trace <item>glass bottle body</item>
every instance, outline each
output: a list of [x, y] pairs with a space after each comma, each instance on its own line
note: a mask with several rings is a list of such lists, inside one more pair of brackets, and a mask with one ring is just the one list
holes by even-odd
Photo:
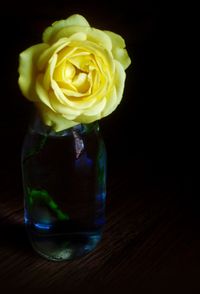
[[28, 234], [33, 247], [38, 253], [51, 260], [63, 260], [72, 259], [82, 256], [94, 249], [101, 239], [103, 229], [105, 222], [106, 173], [106, 152], [104, 142], [100, 134], [98, 123], [93, 123], [86, 125], [78, 125], [69, 129], [56, 133], [52, 131], [49, 127], [44, 126], [38, 117], [36, 116], [28, 131], [24, 141], [22, 153], [22, 169], [24, 193], [24, 219]]

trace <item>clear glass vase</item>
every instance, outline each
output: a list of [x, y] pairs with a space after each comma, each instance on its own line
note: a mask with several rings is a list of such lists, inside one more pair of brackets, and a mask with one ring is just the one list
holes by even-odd
[[25, 223], [30, 240], [33, 247], [39, 254], [51, 260], [64, 260], [73, 259], [86, 254], [95, 248], [101, 239], [105, 221], [106, 174], [106, 152], [104, 142], [100, 134], [98, 122], [87, 124], [80, 124], [69, 129], [64, 130], [60, 132], [54, 132], [51, 128], [44, 125], [37, 114], [35, 116], [30, 125], [23, 144], [22, 153], [22, 169], [24, 193], [24, 215]]

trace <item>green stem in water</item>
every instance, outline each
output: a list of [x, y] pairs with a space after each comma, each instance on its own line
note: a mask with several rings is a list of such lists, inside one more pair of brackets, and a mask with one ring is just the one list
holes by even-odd
[[29, 196], [30, 205], [33, 205], [34, 202], [40, 200], [38, 201], [43, 201], [45, 204], [46, 205], [56, 214], [58, 219], [61, 220], [67, 220], [69, 219], [69, 215], [67, 213], [63, 213], [59, 208], [57, 204], [49, 194], [46, 190], [42, 190], [32, 189], [28, 188], [28, 198]]

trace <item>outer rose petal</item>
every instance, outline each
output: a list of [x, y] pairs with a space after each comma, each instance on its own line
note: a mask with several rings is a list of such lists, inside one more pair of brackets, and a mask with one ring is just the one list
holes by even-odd
[[111, 40], [107, 34], [100, 30], [93, 28], [92, 28], [88, 31], [87, 36], [87, 38], [88, 40], [98, 44], [99, 45], [103, 47], [109, 51], [113, 50], [112, 49], [112, 44]]
[[69, 37], [70, 41], [85, 41], [87, 39], [87, 35], [83, 32], [79, 32], [75, 33]]
[[104, 97], [101, 101], [97, 103], [92, 107], [87, 110], [87, 109], [83, 112], [85, 116], [95, 116], [95, 115], [99, 116], [99, 115], [102, 111], [104, 108], [106, 104], [106, 98]]
[[51, 39], [52, 44], [53, 43], [58, 41], [59, 39], [64, 38], [69, 38], [73, 35], [78, 33], [82, 33], [87, 34], [87, 33], [91, 28], [88, 26], [80, 26], [76, 25], [74, 26], [70, 26], [62, 28], [54, 33], [54, 34]]
[[38, 99], [37, 100], [42, 102], [47, 106], [53, 110], [54, 110], [50, 102], [49, 95], [48, 91], [44, 88], [43, 83], [43, 75], [39, 75], [37, 78], [35, 85], [36, 94], [38, 95]]
[[121, 101], [123, 94], [125, 82], [126, 75], [124, 70], [121, 64], [117, 61], [115, 61], [116, 69], [114, 82], [114, 86], [113, 88], [107, 96], [107, 103], [102, 113], [102, 118], [109, 115], [110, 114], [115, 110]]
[[117, 99], [116, 106], [120, 103], [122, 98], [124, 89], [125, 83], [126, 74], [121, 64], [117, 61], [115, 61], [115, 67], [116, 65], [115, 69], [116, 69], [115, 75], [115, 79], [114, 82], [116, 90], [117, 95]]
[[[90, 26], [81, 26], [77, 24], [73, 26], [70, 26], [62, 27], [53, 34], [51, 38], [51, 43], [52, 43], [56, 42], [62, 38], [70, 38], [71, 40], [84, 41], [86, 37], [88, 39], [87, 40], [95, 43], [101, 46], [109, 51], [111, 51], [112, 47], [112, 42], [110, 37], [104, 31], [89, 27]], [[79, 36], [78, 38], [78, 34], [80, 34]]]
[[51, 44], [52, 42], [52, 40], [57, 32], [63, 28], [73, 26], [88, 27], [90, 26], [86, 19], [82, 16], [78, 14], [74, 14], [66, 19], [67, 20], [62, 20], [54, 22], [51, 26], [46, 29], [43, 34], [43, 42]]
[[125, 48], [125, 42], [123, 38], [119, 35], [113, 32], [109, 31], [104, 31], [104, 33], [106, 33], [110, 38], [112, 42], [113, 48], [117, 47], [121, 48]]
[[111, 114], [114, 108], [115, 110], [117, 103], [117, 96], [116, 89], [114, 86], [113, 89], [109, 92], [111, 93], [107, 94], [106, 101], [106, 105], [103, 111], [102, 112], [102, 117], [104, 117], [110, 114], [110, 112]]
[[129, 57], [126, 49], [116, 48], [114, 48], [113, 51], [113, 55], [115, 59], [121, 63], [124, 69], [127, 69], [128, 67], [131, 63], [131, 61]]
[[31, 47], [21, 53], [19, 57], [19, 67], [18, 72], [19, 70], [19, 76], [18, 83], [23, 95], [27, 98], [32, 101], [37, 101], [38, 99], [35, 89], [36, 76], [37, 72], [36, 64], [39, 57], [42, 52], [49, 47], [47, 44], [38, 44]]
[[126, 70], [131, 63], [131, 61], [125, 48], [125, 42], [123, 38], [119, 35], [110, 31], [104, 31], [110, 38], [112, 42], [112, 51], [114, 58], [120, 62], [123, 66]]
[[58, 113], [53, 112], [50, 108], [46, 107], [43, 103], [36, 103], [36, 107], [37, 107], [39, 111], [44, 123], [49, 126], [53, 126], [52, 127], [56, 132], [61, 131], [65, 129], [69, 128], [78, 124], [80, 124], [71, 120], [67, 120], [65, 117]]
[[98, 115], [92, 116], [88, 116], [84, 115], [84, 113], [82, 114], [77, 118], [74, 120], [78, 123], [76, 124], [85, 123], [89, 123], [99, 120], [101, 118], [101, 114], [99, 113]]

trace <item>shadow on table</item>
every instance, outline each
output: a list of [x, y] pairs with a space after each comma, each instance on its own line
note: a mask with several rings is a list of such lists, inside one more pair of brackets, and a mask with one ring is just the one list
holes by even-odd
[[7, 222], [8, 221], [0, 223], [0, 232], [1, 236], [0, 241], [0, 249], [8, 249], [8, 248], [12, 249], [16, 249], [20, 251], [26, 252], [30, 252], [31, 250], [30, 245], [26, 231], [24, 225], [20, 223], [15, 223]]

